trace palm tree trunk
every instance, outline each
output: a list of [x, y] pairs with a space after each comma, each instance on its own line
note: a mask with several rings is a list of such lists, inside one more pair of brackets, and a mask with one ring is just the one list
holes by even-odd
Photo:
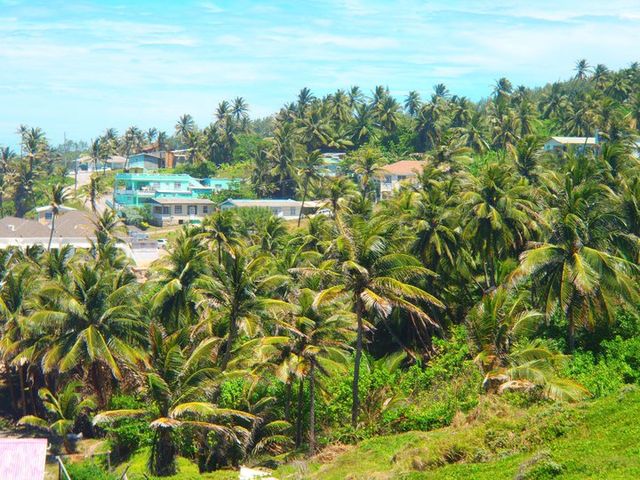
[[357, 332], [356, 349], [354, 363], [354, 368], [352, 388], [352, 410], [351, 421], [353, 428], [357, 427], [360, 403], [359, 396], [359, 375], [363, 344], [363, 315], [362, 302], [358, 294], [355, 303], [357, 322]]
[[177, 471], [176, 466], [176, 449], [171, 430], [167, 428], [159, 428], [156, 432], [155, 441], [151, 453], [150, 466], [151, 474], [159, 476], [168, 476], [175, 475]]
[[48, 245], [47, 251], [50, 251], [51, 249], [52, 240], [54, 232], [55, 226], [56, 215], [57, 214], [53, 213], [52, 218], [50, 235]]
[[24, 369], [24, 365], [21, 365], [18, 371], [19, 377], [20, 390], [21, 404], [23, 416], [27, 416], [27, 407], [25, 391], [25, 381], [24, 376], [25, 374]]
[[4, 367], [5, 368], [6, 380], [7, 388], [9, 389], [11, 402], [11, 411], [14, 412], [17, 410], [17, 405], [16, 398], [14, 390], [12, 374], [12, 368], [6, 361]]
[[295, 441], [296, 449], [300, 447], [302, 443], [303, 423], [303, 411], [304, 389], [304, 380], [302, 377], [299, 381], [298, 397], [297, 402], [298, 402], [297, 407], [296, 430], [296, 437]]
[[306, 198], [307, 194], [308, 184], [308, 178], [309, 177], [305, 178], [305, 182], [303, 192], [303, 196], [299, 214], [297, 225], [297, 227], [300, 227], [302, 215], [303, 215], [303, 211]]
[[224, 372], [230, 360], [232, 351], [233, 343], [237, 334], [238, 329], [236, 315], [232, 314], [230, 320], [229, 331], [227, 341], [225, 347], [225, 351], [221, 363], [221, 368]]
[[285, 387], [285, 403], [284, 408], [285, 420], [290, 423], [291, 417], [291, 404], [292, 384], [292, 380], [288, 377]]
[[316, 448], [315, 421], [315, 359], [312, 359], [311, 364], [309, 375], [309, 400], [310, 404], [309, 409], [309, 452], [312, 456], [315, 452]]
[[573, 353], [575, 349], [575, 321], [573, 317], [573, 312], [572, 303], [570, 302], [567, 309], [568, 332], [567, 333], [568, 345], [569, 353]]

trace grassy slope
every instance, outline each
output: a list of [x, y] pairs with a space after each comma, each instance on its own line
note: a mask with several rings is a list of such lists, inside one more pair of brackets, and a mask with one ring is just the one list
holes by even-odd
[[317, 462], [297, 462], [283, 467], [274, 474], [281, 480], [303, 478], [330, 480], [335, 479], [389, 479], [393, 478], [418, 479], [513, 479], [518, 473], [522, 464], [542, 452], [546, 452], [551, 461], [561, 466], [561, 473], [523, 477], [527, 478], [600, 479], [617, 479], [640, 478], [640, 446], [637, 441], [640, 436], [640, 389], [628, 389], [624, 393], [573, 407], [537, 407], [526, 410], [517, 409], [501, 404], [485, 405], [473, 418], [459, 419], [458, 425], [430, 432], [415, 432], [374, 438], [364, 442], [324, 464]]

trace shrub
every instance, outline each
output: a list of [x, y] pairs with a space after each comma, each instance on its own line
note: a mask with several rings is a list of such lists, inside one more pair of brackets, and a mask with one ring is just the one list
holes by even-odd
[[543, 451], [536, 454], [520, 465], [518, 473], [515, 478], [517, 480], [546, 480], [554, 478], [561, 474], [564, 467], [553, 459], [549, 451]]
[[[105, 426], [105, 430], [109, 439], [114, 457], [119, 460], [126, 459], [138, 450], [143, 447], [151, 445], [152, 441], [153, 433], [149, 426], [148, 420], [143, 418], [123, 418]], [[121, 409], [137, 409], [147, 407], [144, 402], [130, 395], [114, 395], [111, 399], [109, 408], [114, 410]]]
[[80, 463], [70, 463], [65, 465], [70, 477], [74, 480], [117, 480], [119, 477], [114, 474], [106, 472], [102, 467], [95, 463], [91, 462], [84, 462]]

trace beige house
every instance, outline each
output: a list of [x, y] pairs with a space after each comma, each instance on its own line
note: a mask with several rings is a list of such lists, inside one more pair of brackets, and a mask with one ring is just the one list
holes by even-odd
[[[228, 199], [220, 204], [221, 211], [234, 208], [260, 208], [270, 210], [273, 215], [288, 220], [293, 220], [299, 217], [303, 202], [291, 199]], [[307, 200], [304, 205], [303, 215], [308, 215], [318, 210], [322, 203], [317, 201]]]
[[395, 191], [399, 189], [402, 183], [415, 183], [426, 162], [417, 160], [402, 160], [397, 162], [384, 166], [378, 177], [380, 182], [380, 195], [384, 198], [389, 196]]
[[544, 151], [551, 152], [560, 152], [568, 150], [570, 148], [574, 148], [578, 150], [595, 149], [599, 146], [596, 137], [567, 137], [555, 136], [549, 138], [544, 145]]
[[162, 226], [201, 223], [202, 219], [213, 211], [214, 202], [208, 199], [200, 198], [156, 198], [151, 200], [151, 212], [156, 226]]

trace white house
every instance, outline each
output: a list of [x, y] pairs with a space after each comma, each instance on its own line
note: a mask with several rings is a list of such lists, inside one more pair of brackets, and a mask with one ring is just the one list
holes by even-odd
[[[290, 199], [228, 199], [220, 204], [221, 211], [234, 208], [262, 208], [269, 209], [274, 215], [287, 220], [297, 219], [300, 214], [300, 210], [303, 202]], [[303, 215], [313, 212], [319, 208], [321, 202], [313, 201], [306, 201], [304, 205]]]
[[556, 136], [548, 138], [544, 145], [544, 151], [549, 151], [560, 152], [568, 150], [570, 148], [575, 148], [578, 150], [593, 149], [597, 148], [598, 144], [596, 137], [567, 137]]
[[402, 160], [397, 162], [384, 166], [379, 175], [380, 185], [380, 192], [382, 197], [387, 197], [397, 190], [403, 182], [408, 183], [415, 183], [426, 162], [417, 160]]
[[213, 211], [214, 204], [211, 200], [203, 198], [153, 198], [150, 203], [152, 209], [153, 223], [158, 226], [162, 226], [188, 224], [199, 223], [209, 214]]

